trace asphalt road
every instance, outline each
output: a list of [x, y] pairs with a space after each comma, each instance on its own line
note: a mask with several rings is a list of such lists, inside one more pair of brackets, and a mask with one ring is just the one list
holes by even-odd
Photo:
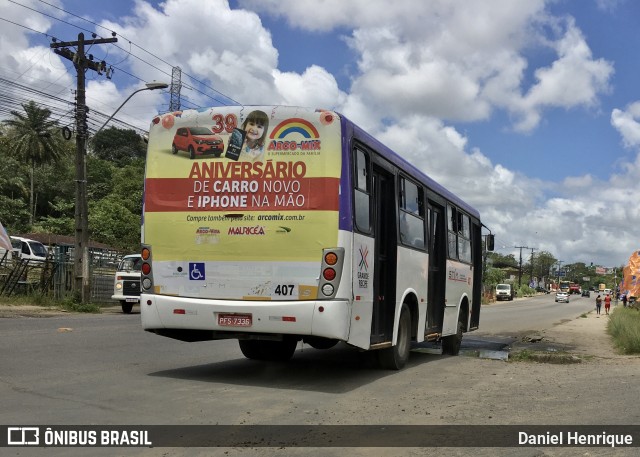
[[[235, 340], [197, 343], [184, 343], [146, 333], [141, 329], [139, 314], [108, 313], [100, 315], [73, 315], [44, 318], [0, 318], [0, 423], [4, 424], [193, 425], [228, 424], [232, 425], [307, 424], [357, 425], [364, 424], [438, 425], [576, 423], [583, 409], [580, 404], [594, 391], [593, 383], [634, 382], [633, 375], [610, 368], [603, 372], [585, 367], [525, 366], [492, 360], [413, 353], [407, 367], [399, 373], [377, 369], [369, 353], [361, 353], [343, 345], [324, 352], [305, 347], [288, 363], [266, 363], [244, 359]], [[556, 304], [546, 297], [488, 306], [483, 309], [482, 322], [490, 330], [494, 325], [497, 333], [508, 333], [523, 319], [529, 328], [538, 314], [549, 315], [551, 309], [564, 310], [550, 322], [576, 317], [589, 300], [572, 300], [571, 305]], [[105, 455], [169, 456], [174, 455], [282, 455], [281, 448], [248, 448], [90, 449], [2, 449], [2, 455]], [[418, 449], [350, 448], [348, 454], [338, 448], [288, 448], [285, 455], [469, 455], [470, 449]], [[595, 423], [611, 424], [620, 422], [619, 410], [637, 399], [637, 389], [625, 396], [607, 397], [590, 409], [598, 415]], [[541, 455], [534, 447], [514, 450], [475, 449], [472, 455]], [[495, 334], [471, 334], [466, 336], [490, 342]], [[556, 448], [554, 455], [576, 455]], [[505, 318], [502, 324], [493, 322]]]
[[572, 294], [568, 303], [555, 303], [555, 294], [542, 294], [531, 297], [493, 303], [482, 307], [481, 314], [480, 327], [477, 333], [497, 335], [502, 334], [518, 334], [538, 331], [577, 317], [584, 313], [592, 310], [595, 306], [595, 299]]

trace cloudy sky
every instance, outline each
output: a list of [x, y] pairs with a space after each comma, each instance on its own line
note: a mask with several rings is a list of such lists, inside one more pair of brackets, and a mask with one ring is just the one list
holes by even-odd
[[[195, 108], [224, 104], [291, 104], [334, 109], [341, 112], [477, 208], [495, 235], [498, 252], [519, 254], [516, 245], [550, 252], [564, 263], [583, 262], [612, 267], [625, 264], [633, 251], [640, 248], [640, 207], [638, 200], [640, 169], [640, 2], [633, 0], [394, 0], [192, 0], [87, 2], [83, 0], [0, 0], [0, 77], [5, 88], [0, 92], [0, 117], [32, 88], [54, 100], [72, 100], [76, 74], [71, 63], [50, 51], [51, 37], [61, 41], [75, 41], [80, 33], [109, 37], [115, 30], [119, 43], [94, 46], [89, 52], [115, 69], [110, 78], [88, 72], [87, 103], [95, 111], [110, 115], [131, 92], [152, 81], [171, 82], [172, 66], [182, 68], [182, 106]], [[154, 113], [168, 109], [168, 93], [145, 91], [132, 98], [116, 117], [145, 130]], [[73, 111], [55, 110], [61, 122], [72, 122]]]

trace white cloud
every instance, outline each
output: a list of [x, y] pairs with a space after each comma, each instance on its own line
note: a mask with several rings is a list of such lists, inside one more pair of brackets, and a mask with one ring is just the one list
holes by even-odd
[[615, 109], [612, 111], [611, 118], [611, 123], [618, 131], [622, 137], [625, 146], [630, 147], [636, 147], [640, 146], [640, 101], [637, 101], [627, 106], [625, 110]]
[[275, 86], [278, 92], [282, 97], [284, 104], [298, 106], [306, 106], [329, 109], [334, 109], [338, 106], [342, 105], [346, 99], [346, 94], [339, 90], [335, 77], [319, 66], [313, 65], [305, 70], [302, 75], [292, 72], [281, 72], [274, 69], [274, 80]]

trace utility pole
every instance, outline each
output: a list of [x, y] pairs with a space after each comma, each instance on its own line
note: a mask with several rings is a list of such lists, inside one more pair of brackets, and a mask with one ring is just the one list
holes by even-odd
[[[88, 246], [89, 242], [86, 166], [86, 145], [88, 137], [86, 100], [85, 93], [85, 72], [90, 69], [102, 74], [102, 71], [106, 71], [106, 62], [93, 62], [93, 56], [89, 54], [89, 60], [85, 54], [85, 45], [92, 46], [98, 44], [112, 43], [117, 42], [117, 38], [96, 39], [94, 34], [92, 40], [84, 40], [84, 33], [78, 33], [78, 41], [68, 42], [54, 42], [49, 45], [55, 53], [73, 62], [77, 75], [76, 108], [76, 168], [75, 191], [75, 234], [74, 257], [74, 293], [83, 305], [87, 303], [90, 295], [89, 254]], [[76, 52], [71, 51], [68, 47], [76, 47]]]
[[537, 250], [537, 248], [527, 248], [531, 250], [531, 261], [530, 259], [531, 265], [531, 276], [530, 280], [533, 281], [534, 275], [534, 250]]
[[530, 249], [529, 247], [523, 246], [515, 246], [515, 248], [520, 249], [519, 262], [519, 269], [518, 282], [519, 288], [521, 287], [522, 271], [522, 249]]
[[181, 68], [177, 66], [172, 68], [172, 76], [170, 90], [170, 100], [169, 111], [176, 111], [180, 110], [181, 104], [180, 96], [181, 86]]

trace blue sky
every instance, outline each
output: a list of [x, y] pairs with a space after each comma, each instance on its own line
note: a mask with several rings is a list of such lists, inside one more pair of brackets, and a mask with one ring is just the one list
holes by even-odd
[[[88, 2], [83, 0], [0, 0], [0, 17], [65, 40], [75, 40], [80, 26], [109, 37], [107, 30], [73, 16], [81, 16], [119, 33], [118, 46], [140, 57], [136, 58], [108, 44], [94, 48], [93, 54], [118, 68], [111, 80], [89, 74], [88, 105], [108, 115], [134, 90], [153, 80], [170, 82], [171, 64], [183, 68], [183, 101], [189, 106], [208, 106], [223, 98], [215, 90], [244, 104], [284, 103], [324, 107], [340, 111], [480, 210], [486, 224], [496, 233], [499, 252], [520, 254], [513, 245], [548, 251], [565, 263], [582, 262], [610, 266], [623, 265], [638, 246], [637, 227], [640, 221], [636, 190], [640, 169], [638, 150], [640, 143], [640, 60], [634, 57], [640, 46], [640, 2], [629, 0], [493, 0], [478, 2], [455, 0], [438, 2], [353, 0], [193, 0]], [[0, 76], [67, 99], [76, 85], [71, 65], [48, 50], [49, 38], [5, 21], [0, 28]], [[168, 107], [168, 94], [144, 92], [133, 98], [116, 117], [144, 129], [155, 112]]]

